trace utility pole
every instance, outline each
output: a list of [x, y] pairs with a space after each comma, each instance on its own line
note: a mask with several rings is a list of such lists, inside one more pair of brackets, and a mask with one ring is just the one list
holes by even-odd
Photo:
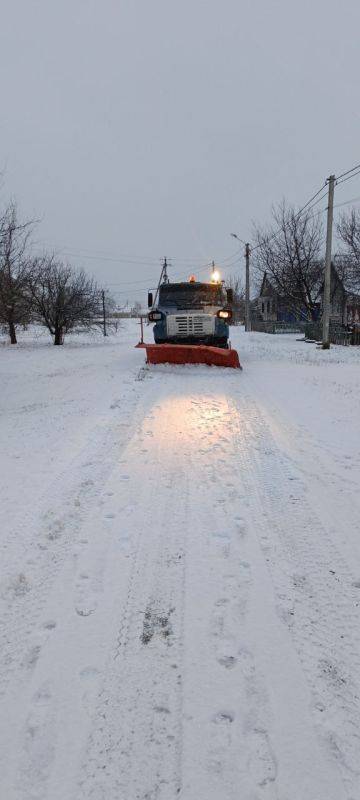
[[163, 261], [161, 272], [154, 299], [153, 300], [153, 306], [157, 305], [156, 304], [160, 286], [163, 283], [169, 283], [169, 278], [167, 272], [168, 264], [166, 256]]
[[250, 333], [251, 329], [250, 297], [250, 244], [244, 242], [236, 233], [231, 233], [230, 235], [241, 243], [245, 245], [246, 274], [245, 291], [245, 331]]
[[165, 283], [169, 283], [169, 277], [168, 279], [167, 269], [168, 265], [167, 263], [167, 259], [165, 256], [163, 266], [163, 282]]
[[105, 338], [107, 336], [106, 323], [105, 303], [105, 292], [106, 291], [102, 290], [102, 298], [103, 318], [103, 334]]
[[246, 242], [245, 247], [246, 273], [245, 294], [245, 331], [250, 333], [251, 329], [250, 302], [250, 244]]
[[333, 213], [334, 191], [336, 176], [331, 174], [328, 180], [328, 197], [327, 220], [326, 251], [325, 262], [324, 283], [323, 306], [323, 334], [322, 349], [330, 349], [330, 335], [329, 331], [330, 323], [330, 310], [331, 288], [331, 261], [332, 239]]

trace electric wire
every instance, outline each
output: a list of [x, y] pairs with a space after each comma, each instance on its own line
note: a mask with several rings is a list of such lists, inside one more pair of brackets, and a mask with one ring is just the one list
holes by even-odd
[[353, 174], [349, 175], [341, 180], [337, 180], [336, 183], [336, 185], [340, 185], [345, 182], [355, 177], [360, 174], [360, 168], [358, 171]]
[[337, 181], [347, 175], [351, 173], [360, 168], [360, 164], [359, 164], [357, 165], [356, 165], [352, 168], [342, 173], [338, 176], [337, 177]]
[[[143, 264], [151, 263], [156, 264], [163, 260], [163, 256], [153, 256], [131, 254], [117, 253], [102, 250], [85, 248], [81, 248], [72, 247], [67, 244], [61, 244], [59, 243], [55, 245], [46, 240], [39, 239], [34, 242], [35, 245], [40, 245], [49, 246], [66, 254], [82, 257], [97, 258], [104, 260], [109, 260], [120, 261]], [[204, 262], [204, 256], [168, 256], [170, 260], [175, 259], [181, 262]]]
[[[153, 266], [161, 262], [161, 258], [152, 256], [146, 257], [129, 256], [122, 254], [110, 256], [101, 251], [82, 249], [78, 250], [61, 245], [62, 255], [74, 258], [94, 260], [106, 262]], [[145, 287], [158, 279], [149, 276], [146, 280], [142, 279], [124, 282], [107, 282], [107, 287], [126, 286], [130, 287], [122, 291], [111, 289], [114, 294], [126, 294], [131, 291], [131, 287]], [[186, 256], [179, 258], [172, 256], [169, 260], [177, 261], [176, 267], [183, 266], [187, 268], [187, 261], [197, 272], [202, 273], [211, 267], [211, 261], [196, 266], [196, 262], [202, 261], [201, 256], [191, 257]], [[297, 220], [307, 208], [310, 213], [313, 208], [327, 196], [327, 192], [319, 197], [328, 183], [326, 181], [303, 206], [295, 216]], [[221, 259], [216, 259], [216, 263], [221, 265], [222, 270], [228, 270], [237, 263], [241, 248], [234, 253]], [[338, 175], [335, 184], [340, 185], [345, 182], [360, 174], [360, 164]], [[280, 228], [268, 237], [264, 237], [263, 241], [251, 248], [251, 253], [261, 247], [264, 241], [269, 242], [276, 238], [284, 229]], [[360, 198], [356, 198], [334, 205], [335, 208], [347, 205], [353, 202], [357, 202]], [[327, 206], [309, 217], [314, 218], [327, 211]], [[245, 246], [246, 242], [236, 234], [231, 234]], [[173, 276], [179, 278], [183, 276], [184, 270], [176, 272]]]
[[[85, 248], [74, 248], [68, 245], [59, 245], [55, 246], [55, 250], [59, 250], [64, 257], [68, 256], [72, 258], [79, 258], [120, 263], [146, 265], [151, 265], [155, 266], [163, 261], [163, 256], [142, 256], [119, 254], [110, 254], [100, 250], [92, 250]], [[175, 256], [171, 255], [167, 257], [169, 261], [175, 261], [180, 265], [187, 267], [187, 263], [195, 265], [197, 263], [204, 264], [204, 257], [198, 256]], [[233, 259], [233, 253], [227, 256], [215, 260], [223, 262]], [[37, 240], [34, 245], [48, 244], [46, 240]], [[211, 259], [207, 263], [211, 266]]]
[[357, 197], [344, 202], [340, 203], [334, 205], [334, 208], [338, 208], [342, 206], [348, 205], [352, 203], [358, 202], [360, 201], [360, 197], [359, 196]]
[[[307, 208], [308, 213], [320, 202], [327, 196], [327, 191], [320, 197], [318, 197], [323, 191], [326, 186], [326, 181], [321, 187], [301, 208], [295, 215], [295, 219], [298, 219], [303, 213]], [[251, 252], [253, 252], [263, 245], [264, 241], [269, 242], [276, 238], [283, 230], [283, 228], [279, 228], [272, 234], [268, 237], [264, 237], [263, 242], [261, 242], [257, 245], [255, 247], [251, 248]], [[310, 205], [317, 197], [318, 199], [311, 205]]]
[[[326, 181], [315, 195], [304, 205], [296, 215], [296, 219], [299, 218], [306, 208], [310, 212], [316, 205], [327, 197], [327, 191], [320, 198], [318, 196], [326, 186]], [[338, 177], [349, 176], [337, 182], [338, 185], [349, 180], [359, 174], [360, 174], [359, 164], [357, 166]], [[280, 228], [273, 233], [270, 237], [266, 238], [266, 243], [277, 237], [284, 229]], [[334, 209], [357, 201], [357, 197], [353, 200], [345, 201], [344, 203], [334, 204]], [[327, 205], [326, 207], [310, 217], [313, 218], [327, 211]], [[262, 246], [263, 242], [262, 242], [252, 248], [251, 253]], [[311, 206], [310, 203], [317, 197], [319, 198]], [[359, 170], [354, 174], [349, 174], [355, 171], [353, 170]]]

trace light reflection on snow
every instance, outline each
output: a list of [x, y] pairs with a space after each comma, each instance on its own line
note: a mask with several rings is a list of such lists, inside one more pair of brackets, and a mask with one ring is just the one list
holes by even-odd
[[142, 428], [142, 438], [151, 437], [153, 447], [158, 442], [163, 450], [170, 450], [189, 447], [194, 451], [203, 452], [220, 447], [228, 448], [231, 435], [229, 428], [231, 416], [226, 398], [223, 394], [212, 396], [188, 394], [179, 396], [174, 394], [162, 401], [160, 405], [154, 407], [144, 421]]

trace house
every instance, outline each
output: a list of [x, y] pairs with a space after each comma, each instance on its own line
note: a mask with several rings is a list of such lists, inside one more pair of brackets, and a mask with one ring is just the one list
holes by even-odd
[[258, 318], [264, 321], [278, 321], [279, 296], [268, 277], [266, 272], [264, 272], [262, 283], [259, 296], [256, 302], [255, 311], [257, 312]]
[[360, 326], [360, 296], [356, 294], [352, 293], [348, 293], [346, 300], [346, 324]]
[[[284, 322], [289, 323], [307, 320], [309, 317], [309, 313], [305, 306], [302, 308], [295, 308], [292, 300], [281, 295], [277, 291], [274, 287], [267, 273], [264, 273], [259, 296], [256, 301], [256, 306], [254, 310], [257, 319], [264, 322]], [[344, 285], [337, 272], [333, 263], [331, 266], [331, 302], [330, 319], [335, 323], [342, 324], [346, 322], [347, 310], [347, 295]], [[313, 317], [320, 319], [322, 315], [323, 297], [323, 283], [320, 283], [318, 292], [315, 297]]]
[[[330, 321], [340, 325], [347, 323], [346, 316], [347, 294], [343, 282], [339, 276], [335, 266], [332, 262], [331, 267], [331, 278], [330, 301]], [[320, 317], [322, 317], [323, 301], [323, 290], [324, 284], [322, 283], [319, 294], [320, 306]]]
[[257, 302], [256, 314], [258, 319], [264, 322], [296, 322], [307, 318], [307, 313], [306, 309], [300, 310], [295, 309], [293, 303], [290, 299], [280, 295], [274, 287], [266, 271], [263, 277], [259, 296]]

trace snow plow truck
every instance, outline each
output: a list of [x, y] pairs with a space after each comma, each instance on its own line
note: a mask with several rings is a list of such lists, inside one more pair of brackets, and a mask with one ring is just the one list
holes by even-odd
[[217, 270], [213, 269], [210, 282], [198, 282], [193, 274], [187, 282], [170, 282], [164, 267], [155, 296], [150, 292], [148, 296], [148, 321], [154, 324], [153, 332], [155, 344], [143, 344], [146, 349], [148, 363], [203, 364], [236, 368], [241, 368], [237, 352], [231, 349], [229, 341], [229, 322], [232, 316], [231, 306], [233, 298], [231, 289], [226, 290]]

